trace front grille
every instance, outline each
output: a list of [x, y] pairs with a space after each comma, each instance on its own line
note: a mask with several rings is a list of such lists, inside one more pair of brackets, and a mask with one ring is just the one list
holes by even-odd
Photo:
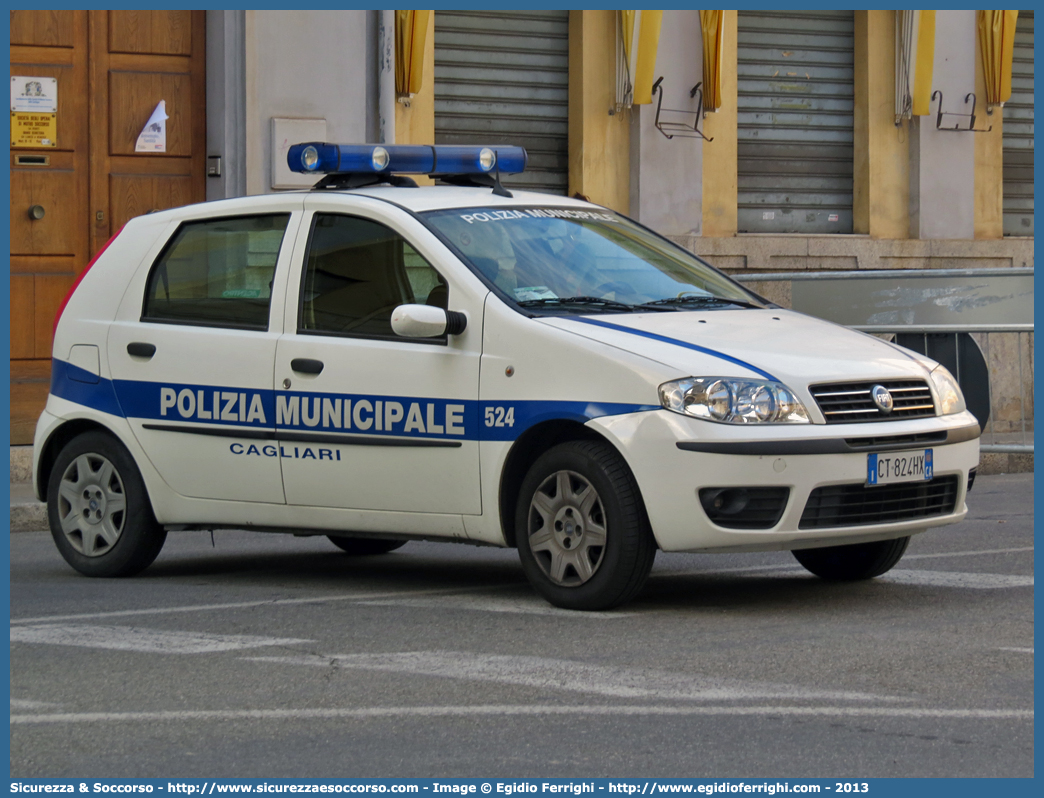
[[[870, 382], [823, 384], [809, 387], [828, 424], [896, 420], [936, 415], [930, 390], [923, 380], [883, 380]], [[893, 396], [893, 410], [886, 414], [878, 408], [871, 397], [871, 389], [877, 385], [883, 385]]]
[[929, 444], [944, 443], [948, 440], [948, 433], [944, 431], [903, 435], [850, 438], [845, 439], [846, 444], [853, 449], [877, 449], [893, 447], [906, 448], [916, 447]]
[[775, 526], [782, 516], [789, 496], [790, 489], [786, 487], [748, 487], [746, 488], [704, 488], [699, 491], [700, 501], [707, 515], [714, 524], [729, 529], [769, 529]]
[[958, 475], [948, 475], [927, 482], [868, 487], [861, 483], [820, 487], [812, 491], [799, 523], [799, 529], [859, 526], [897, 522], [951, 514], [955, 508], [958, 490]]

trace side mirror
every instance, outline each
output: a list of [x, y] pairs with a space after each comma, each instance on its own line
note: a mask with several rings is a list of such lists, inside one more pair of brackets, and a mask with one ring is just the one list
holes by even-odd
[[466, 329], [467, 317], [463, 312], [449, 311], [433, 306], [413, 304], [405, 304], [395, 308], [391, 317], [391, 326], [396, 335], [409, 338], [431, 338], [446, 335], [458, 335]]

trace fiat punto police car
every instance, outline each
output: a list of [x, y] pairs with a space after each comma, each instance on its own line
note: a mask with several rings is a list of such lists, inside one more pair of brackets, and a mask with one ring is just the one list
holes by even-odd
[[[527, 155], [520, 148], [355, 146], [314, 143], [290, 148], [291, 169], [324, 175], [311, 191], [212, 202], [135, 217], [106, 246], [72, 291], [55, 325], [51, 394], [36, 429], [34, 477], [57, 547], [73, 569], [97, 577], [138, 573], [156, 558], [169, 531], [229, 527], [325, 536], [349, 554], [374, 556], [419, 538], [515, 547], [534, 589], [556, 606], [589, 610], [616, 607], [640, 591], [658, 549], [668, 552], [790, 550], [808, 570], [826, 579], [865, 579], [884, 573], [900, 559], [912, 534], [963, 519], [969, 476], [977, 465], [979, 428], [954, 379], [941, 365], [890, 343], [772, 305], [678, 246], [609, 209], [574, 199], [503, 189], [498, 175], [523, 171]], [[407, 173], [438, 175], [444, 185], [417, 188]]]

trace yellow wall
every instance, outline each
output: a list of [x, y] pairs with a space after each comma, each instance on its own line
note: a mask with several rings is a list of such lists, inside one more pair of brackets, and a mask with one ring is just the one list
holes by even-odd
[[592, 201], [624, 213], [629, 211], [630, 131], [630, 111], [611, 115], [615, 100], [616, 56], [616, 11], [596, 10], [570, 11], [569, 32], [569, 195], [582, 194]]
[[881, 239], [904, 239], [909, 237], [909, 122], [905, 120], [899, 128], [895, 127], [895, 12], [887, 10], [855, 12], [854, 159], [854, 232]]
[[735, 236], [737, 231], [737, 99], [737, 11], [725, 11], [723, 20], [722, 100], [721, 107], [715, 112], [708, 113], [704, 122], [704, 134], [715, 141], [703, 143], [702, 210], [702, 235], [716, 237]]
[[869, 47], [868, 12], [856, 10], [854, 14], [854, 77], [853, 204], [853, 232], [857, 234], [868, 234], [870, 226], [869, 199], [870, 177], [869, 150], [870, 142], [868, 107], [870, 79], [869, 68]]
[[[420, 91], [410, 98], [408, 107], [404, 102], [396, 102], [395, 121], [395, 143], [400, 144], [434, 144], [435, 129], [434, 112], [434, 12], [429, 17], [428, 29], [425, 42], [422, 85]], [[432, 179], [417, 175], [414, 179], [420, 184], [433, 184]]]
[[981, 129], [993, 128], [990, 132], [974, 134], [974, 238], [979, 239], [997, 239], [1003, 237], [1003, 110], [996, 108], [992, 114], [987, 114], [985, 104], [986, 91], [979, 37], [976, 35], [975, 60], [975, 92], [978, 99], [975, 127]]

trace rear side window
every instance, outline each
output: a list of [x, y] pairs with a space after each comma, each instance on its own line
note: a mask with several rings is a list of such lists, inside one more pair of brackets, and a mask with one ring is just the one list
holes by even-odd
[[289, 214], [229, 218], [187, 223], [181, 226], [154, 266], [147, 285], [142, 320], [264, 330], [268, 328], [272, 281], [281, 244], [290, 218]]
[[385, 225], [362, 218], [341, 215], [321, 214], [316, 216], [303, 279], [299, 331], [308, 333], [396, 338], [390, 324], [392, 311], [400, 304], [427, 304], [447, 308], [448, 290], [444, 280], [405, 239]]

